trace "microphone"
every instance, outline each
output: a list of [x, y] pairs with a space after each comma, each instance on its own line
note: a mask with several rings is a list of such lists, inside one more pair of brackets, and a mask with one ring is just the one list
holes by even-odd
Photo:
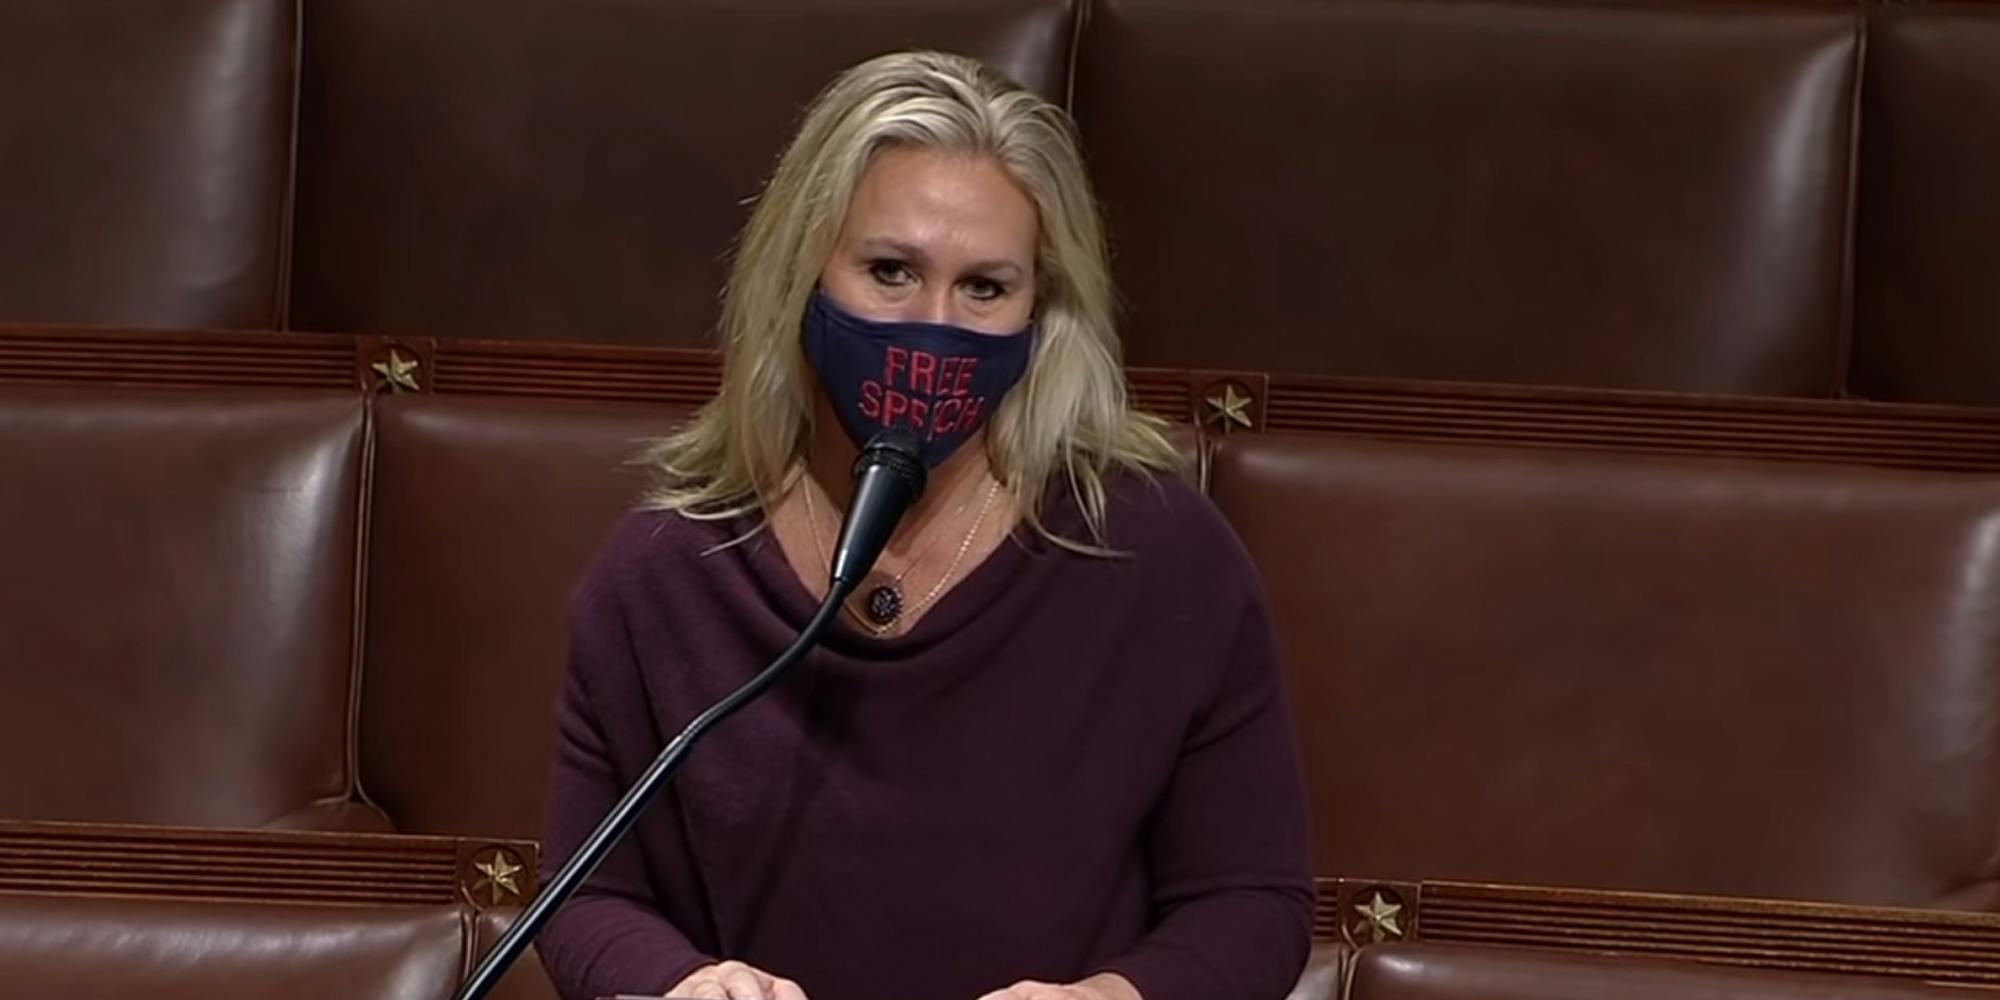
[[758, 675], [696, 717], [661, 752], [487, 954], [454, 995], [454, 1000], [483, 1000], [557, 910], [582, 886], [681, 766], [693, 744], [716, 725], [771, 688], [804, 657], [838, 616], [841, 606], [873, 566], [898, 524], [922, 495], [928, 477], [914, 432], [894, 427], [878, 433], [863, 448], [854, 466], [855, 490], [834, 552], [827, 596], [791, 646]]
[[876, 560], [908, 509], [921, 497], [926, 485], [927, 471], [920, 457], [920, 445], [914, 431], [896, 426], [877, 433], [863, 448], [853, 467], [854, 493], [831, 560], [831, 577], [834, 584], [851, 590], [858, 586]]

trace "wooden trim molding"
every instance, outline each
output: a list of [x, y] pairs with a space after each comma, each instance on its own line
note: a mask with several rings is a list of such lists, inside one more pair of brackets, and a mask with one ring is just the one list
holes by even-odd
[[692, 407], [703, 404], [719, 390], [721, 382], [720, 357], [715, 352], [693, 349], [654, 349], [608, 346], [589, 346], [488, 340], [441, 341], [435, 381], [439, 392], [618, 402], [665, 403]]
[[348, 388], [355, 384], [351, 369], [356, 347], [352, 337], [268, 332], [181, 332], [121, 330], [77, 327], [11, 327], [0, 327], [0, 381], [60, 384], [134, 385], [173, 388], [271, 387], [276, 388]]
[[[2000, 472], [2000, 409], [1574, 388], [1431, 382], [1198, 369], [1132, 368], [1127, 377], [1136, 406], [1214, 438], [1268, 432], [1324, 433], [1384, 439], [1804, 461], [1957, 472]], [[412, 336], [0, 326], [0, 382], [202, 388], [258, 387], [405, 392], [690, 406], [706, 402], [720, 385], [719, 356], [711, 350]]]
[[1582, 953], [1637, 956], [1769, 969], [1877, 975], [1965, 985], [2000, 985], [2000, 914], [1739, 898], [1438, 881], [1414, 882], [1334, 878], [1321, 880], [1316, 935], [1360, 947], [1388, 941], [1539, 948]]
[[0, 892], [314, 904], [469, 905], [472, 909], [515, 908], [532, 897], [540, 849], [534, 842], [501, 839], [269, 830], [243, 830], [0, 820]]
[[1968, 472], [2000, 470], [2000, 410], [1858, 401], [1698, 395], [1630, 391], [1282, 376], [1273, 374], [1262, 429], [1477, 444], [1609, 450], [1848, 463], [1886, 467]]

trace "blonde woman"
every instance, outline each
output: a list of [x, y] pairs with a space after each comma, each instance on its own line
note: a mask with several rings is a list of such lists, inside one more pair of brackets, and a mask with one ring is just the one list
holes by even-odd
[[647, 505], [618, 528], [576, 594], [548, 839], [551, 865], [565, 859], [673, 731], [773, 659], [821, 601], [858, 444], [888, 423], [918, 431], [932, 482], [831, 636], [793, 678], [720, 729], [540, 941], [540, 955], [570, 1000], [617, 994], [770, 1000], [1269, 1000], [1286, 996], [1306, 958], [1312, 910], [1302, 791], [1264, 600], [1252, 567], [1219, 514], [1180, 479], [1159, 425], [1131, 409], [1123, 386], [1101, 227], [1068, 122], [1059, 109], [964, 57], [906, 52], [851, 68], [817, 98], [757, 206], [738, 246], [723, 308], [724, 387], [711, 405], [650, 455], [659, 479]]

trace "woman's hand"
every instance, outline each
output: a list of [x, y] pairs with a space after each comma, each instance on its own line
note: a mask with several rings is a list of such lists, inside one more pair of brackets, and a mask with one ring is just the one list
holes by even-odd
[[1025, 981], [988, 994], [979, 1000], [1143, 1000], [1137, 989], [1121, 976], [1105, 972], [1074, 984], [1062, 985]]
[[796, 983], [773, 975], [739, 961], [726, 961], [697, 969], [668, 991], [667, 996], [674, 998], [698, 998], [702, 1000], [807, 1000], [806, 995]]

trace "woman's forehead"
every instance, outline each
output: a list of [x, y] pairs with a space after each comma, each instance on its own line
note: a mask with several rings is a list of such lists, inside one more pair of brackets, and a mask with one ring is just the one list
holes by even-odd
[[864, 174], [851, 201], [842, 234], [845, 243], [903, 255], [945, 255], [1021, 263], [1032, 260], [1040, 223], [1034, 202], [993, 158], [920, 149], [891, 149], [876, 156]]

